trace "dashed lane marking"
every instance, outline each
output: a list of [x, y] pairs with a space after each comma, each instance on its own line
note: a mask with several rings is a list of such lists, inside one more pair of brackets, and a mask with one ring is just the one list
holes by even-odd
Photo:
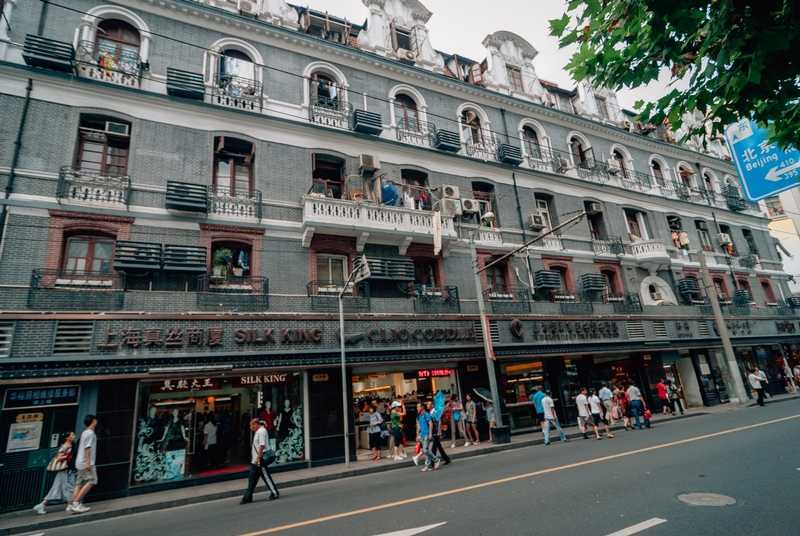
[[626, 528], [608, 535], [606, 536], [629, 536], [648, 529], [663, 523], [667, 523], [666, 519], [657, 518], [653, 518], [648, 520]]

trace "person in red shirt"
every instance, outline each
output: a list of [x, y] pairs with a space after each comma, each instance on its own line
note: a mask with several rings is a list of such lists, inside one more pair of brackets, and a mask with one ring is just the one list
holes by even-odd
[[662, 412], [665, 414], [673, 414], [673, 411], [671, 407], [671, 404], [668, 400], [665, 383], [663, 379], [659, 379], [657, 386], [658, 396], [661, 402], [663, 407]]
[[267, 430], [268, 436], [271, 439], [275, 439], [275, 418], [277, 417], [277, 413], [272, 409], [272, 405], [271, 401], [266, 401], [264, 406], [263, 404], [261, 410], [259, 413], [259, 420], [263, 421]]

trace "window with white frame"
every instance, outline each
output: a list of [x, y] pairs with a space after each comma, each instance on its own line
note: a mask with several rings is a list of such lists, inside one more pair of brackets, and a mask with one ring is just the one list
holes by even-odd
[[316, 257], [317, 269], [317, 278], [321, 281], [328, 281], [332, 284], [337, 284], [341, 285], [345, 280], [347, 261], [347, 257], [339, 255], [318, 254]]
[[552, 223], [550, 206], [548, 200], [540, 198], [535, 198], [537, 211], [542, 217], [543, 222], [547, 227], [545, 231], [550, 231], [553, 227]]

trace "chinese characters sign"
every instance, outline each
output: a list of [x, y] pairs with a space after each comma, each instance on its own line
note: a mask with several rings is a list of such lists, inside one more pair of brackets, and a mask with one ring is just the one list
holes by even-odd
[[191, 327], [186, 329], [180, 328], [134, 328], [130, 327], [114, 332], [108, 327], [105, 332], [104, 342], [97, 346], [101, 348], [115, 348], [119, 347], [138, 348], [142, 347], [151, 348], [195, 346], [200, 347], [206, 346], [211, 347], [222, 345], [223, 328], [205, 328]]
[[169, 379], [151, 383], [150, 394], [201, 390], [219, 390], [222, 386], [222, 380], [218, 378], [196, 378], [192, 379]]
[[16, 389], [10, 389], [6, 391], [5, 402], [3, 406], [3, 410], [62, 406], [78, 404], [80, 391], [79, 385], [67, 385], [69, 386], [28, 388]]
[[727, 127], [725, 131], [726, 139], [743, 186], [745, 197], [753, 203], [800, 185], [800, 150], [792, 148], [781, 150], [773, 143], [766, 140], [767, 131], [748, 119], [744, 119]]

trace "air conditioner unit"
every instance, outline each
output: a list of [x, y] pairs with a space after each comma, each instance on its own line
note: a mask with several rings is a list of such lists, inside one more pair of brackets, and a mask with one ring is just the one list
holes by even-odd
[[380, 162], [377, 156], [365, 154], [361, 154], [359, 157], [359, 169], [367, 171], [375, 171], [380, 169]]
[[129, 125], [110, 121], [106, 121], [105, 126], [105, 132], [108, 134], [120, 136], [129, 136]]
[[658, 292], [654, 292], [650, 294], [651, 298], [651, 300], [663, 300], [662, 294]]
[[442, 199], [435, 204], [434, 209], [440, 210], [443, 215], [453, 217], [453, 216], [462, 215], [462, 208], [460, 199]]
[[567, 172], [570, 168], [570, 162], [565, 158], [557, 158], [553, 160], [553, 167], [555, 172], [563, 174]]
[[697, 224], [697, 229], [706, 231], [708, 230], [708, 226], [706, 222], [702, 221], [698, 221]]
[[544, 222], [544, 218], [539, 214], [530, 214], [528, 218], [528, 227], [535, 231], [540, 231], [546, 228], [546, 224]]
[[730, 235], [725, 233], [719, 233], [717, 236], [717, 240], [719, 244], [719, 245], [723, 246], [725, 245], [729, 245], [732, 243]]
[[615, 159], [611, 158], [607, 160], [607, 164], [609, 173], [616, 174], [620, 172], [621, 168], [619, 162]]
[[602, 213], [602, 205], [599, 203], [589, 203], [586, 210], [587, 214], [592, 215], [598, 214]]
[[239, 0], [238, 7], [239, 11], [243, 14], [248, 14], [253, 15], [257, 14], [258, 10], [257, 0]]
[[628, 130], [630, 131], [632, 127], [632, 125], [631, 121], [627, 120], [623, 120], [621, 123], [623, 128]]
[[465, 214], [469, 214], [476, 213], [480, 212], [480, 206], [477, 200], [466, 198], [461, 198], [461, 204], [462, 212]]
[[553, 107], [556, 105], [555, 99], [549, 93], [545, 92], [542, 98], [542, 103], [544, 106]]
[[405, 49], [399, 48], [396, 51], [397, 56], [399, 61], [403, 63], [412, 65], [416, 63], [416, 55], [413, 51]]
[[443, 185], [441, 188], [443, 198], [452, 199], [460, 199], [459, 190], [458, 186], [447, 185]]

